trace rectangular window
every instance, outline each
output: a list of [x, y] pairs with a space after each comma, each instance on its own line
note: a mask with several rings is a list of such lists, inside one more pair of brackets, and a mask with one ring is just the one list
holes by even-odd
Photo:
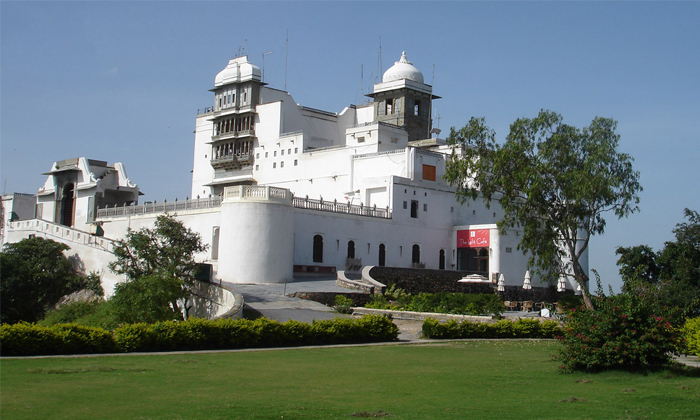
[[294, 151], [295, 154], [299, 153], [298, 152], [298, 148], [295, 148]]
[[268, 152], [265, 152], [265, 158], [268, 158]]
[[427, 212], [427, 203], [424, 203], [423, 207], [423, 211], [426, 212]]
[[259, 165], [255, 165], [255, 169], [256, 171], [259, 170]]
[[276, 168], [276, 162], [273, 162], [273, 169]]
[[281, 151], [281, 155], [284, 156], [284, 152], [285, 152], [283, 148]]
[[291, 149], [292, 148], [288, 149], [288, 154], [291, 155]]
[[403, 201], [403, 209], [407, 209], [407, 201]]
[[394, 137], [391, 138], [391, 143], [398, 143], [398, 138]]
[[297, 166], [298, 164], [298, 162], [295, 158], [294, 162], [294, 166]]
[[260, 158], [260, 154], [258, 153], [256, 153], [256, 159], [259, 159]]
[[277, 151], [274, 151], [273, 153], [273, 157], [276, 157], [277, 155]]
[[436, 166], [423, 164], [422, 166], [423, 170], [423, 180], [436, 181]]
[[284, 166], [284, 161], [280, 162], [280, 167], [283, 168]]
[[506, 247], [505, 250], [506, 253], [512, 253], [512, 248], [510, 247]]
[[417, 100], [416, 100], [414, 104], [414, 115], [416, 115], [416, 116], [420, 115], [420, 109], [421, 101]]
[[392, 98], [386, 100], [385, 114], [388, 115], [390, 115], [394, 113], [394, 99]]
[[358, 143], [362, 143], [365, 142], [365, 137], [358, 137], [357, 140]]

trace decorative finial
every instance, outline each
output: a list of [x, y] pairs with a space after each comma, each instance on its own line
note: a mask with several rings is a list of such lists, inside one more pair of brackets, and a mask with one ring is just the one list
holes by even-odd
[[403, 51], [400, 60], [396, 63], [401, 63], [412, 64], [412, 63], [408, 61], [406, 55], [405, 51]]

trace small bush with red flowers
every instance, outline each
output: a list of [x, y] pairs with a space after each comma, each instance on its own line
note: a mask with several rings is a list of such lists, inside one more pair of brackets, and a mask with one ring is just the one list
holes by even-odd
[[624, 369], [631, 370], [669, 364], [679, 342], [679, 334], [666, 317], [661, 308], [648, 298], [631, 294], [606, 295], [592, 296], [596, 310], [591, 310], [581, 307], [570, 310], [565, 322], [564, 335], [559, 339], [565, 347], [556, 358], [561, 362], [560, 369], [565, 372], [580, 371], [597, 371], [609, 369]]

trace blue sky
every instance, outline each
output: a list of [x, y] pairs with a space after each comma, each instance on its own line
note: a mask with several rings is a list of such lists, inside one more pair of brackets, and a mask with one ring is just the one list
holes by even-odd
[[348, 104], [361, 102], [378, 76], [380, 39], [384, 71], [398, 60], [403, 49], [440, 96], [433, 107], [444, 135], [452, 126], [461, 127], [473, 116], [482, 116], [503, 140], [511, 122], [520, 117], [534, 117], [541, 108], [561, 112], [566, 123], [585, 127], [596, 115], [617, 119], [621, 150], [632, 155], [644, 186], [639, 212], [619, 222], [610, 214], [606, 233], [591, 243], [590, 266], [600, 271], [604, 282], [619, 286], [614, 248], [645, 243], [658, 250], [682, 217], [684, 207], [700, 210], [700, 144], [700, 2], [126, 2], [0, 2], [0, 172], [4, 192], [37, 192], [52, 161], [81, 156], [125, 164], [129, 177], [142, 188], [146, 200], [184, 198], [190, 189], [196, 109], [211, 106], [214, 77], [240, 51], [262, 68], [262, 53], [273, 52], [265, 57], [265, 82], [282, 90], [285, 85], [285, 37], [289, 34], [286, 86], [298, 104], [339, 113]]

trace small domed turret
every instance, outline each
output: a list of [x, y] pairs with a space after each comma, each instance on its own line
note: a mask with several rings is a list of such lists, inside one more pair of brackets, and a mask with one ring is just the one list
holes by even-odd
[[395, 62], [396, 63], [383, 74], [382, 82], [387, 82], [395, 80], [406, 79], [414, 81], [423, 84], [424, 80], [423, 74], [410, 62], [407, 59], [405, 51], [404, 51], [399, 61]]
[[230, 60], [226, 68], [217, 74], [215, 81], [215, 87], [234, 82], [239, 82], [251, 80], [260, 81], [261, 79], [261, 72], [259, 68], [248, 61], [247, 55]]

